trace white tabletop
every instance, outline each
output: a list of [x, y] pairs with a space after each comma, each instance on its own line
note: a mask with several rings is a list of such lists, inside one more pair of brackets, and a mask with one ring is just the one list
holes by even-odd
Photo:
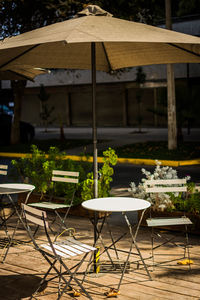
[[20, 193], [27, 192], [31, 191], [35, 189], [35, 187], [34, 185], [18, 183], [7, 183], [5, 184], [0, 184], [0, 194], [15, 194]]
[[110, 212], [123, 212], [134, 211], [143, 210], [147, 208], [151, 205], [148, 201], [136, 198], [128, 197], [109, 197], [105, 198], [98, 198], [85, 201], [82, 204], [83, 207], [89, 210], [97, 211]]

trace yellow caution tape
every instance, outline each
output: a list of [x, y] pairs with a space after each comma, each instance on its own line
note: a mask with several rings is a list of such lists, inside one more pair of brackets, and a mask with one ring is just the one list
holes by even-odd
[[100, 247], [98, 246], [96, 246], [97, 250], [95, 251], [94, 264], [94, 272], [98, 274], [100, 271]]

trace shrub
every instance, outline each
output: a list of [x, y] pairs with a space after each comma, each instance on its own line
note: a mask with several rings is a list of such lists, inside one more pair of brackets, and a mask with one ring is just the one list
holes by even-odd
[[[112, 176], [114, 172], [113, 167], [112, 169], [111, 164], [112, 166], [116, 165], [118, 158], [113, 149], [109, 148], [109, 149], [103, 152], [103, 165], [101, 169], [99, 170], [98, 175], [99, 175], [98, 182], [98, 196], [99, 198], [103, 197], [107, 197], [110, 196], [110, 184], [112, 180]], [[83, 181], [82, 186], [81, 196], [83, 201], [88, 200], [94, 198], [94, 186], [93, 173], [91, 172], [87, 174], [87, 179]]]
[[[152, 193], [150, 194], [145, 192], [144, 183], [146, 180], [163, 179], [176, 179], [178, 178], [177, 173], [178, 172], [171, 167], [167, 166], [165, 166], [161, 167], [161, 162], [160, 162], [156, 160], [156, 165], [155, 169], [153, 173], [147, 171], [143, 168], [141, 169], [142, 173], [147, 177], [142, 179], [138, 186], [136, 186], [134, 182], [131, 182], [130, 185], [129, 192], [135, 197], [148, 200], [152, 205], [152, 208], [156, 210], [174, 210], [178, 209], [178, 203], [182, 203], [183, 206], [185, 202], [184, 200], [183, 202], [183, 193]], [[188, 181], [190, 178], [188, 175], [186, 178]]]
[[184, 211], [191, 212], [189, 213], [199, 214], [200, 212], [200, 191], [199, 193], [196, 189], [195, 191], [195, 184], [194, 182], [191, 182], [187, 183], [187, 193], [185, 198], [184, 201], [183, 201], [181, 193], [178, 195], [172, 195], [174, 194], [170, 193], [172, 204], [173, 202], [174, 208], [175, 210]]
[[41, 194], [40, 200], [44, 199], [44, 195], [59, 196], [65, 197], [67, 199], [71, 199], [71, 196], [75, 188], [75, 184], [61, 183], [54, 183], [51, 181], [52, 173], [53, 169], [64, 170], [76, 171], [80, 173], [79, 180], [82, 181], [86, 178], [86, 175], [91, 165], [87, 162], [76, 162], [70, 159], [63, 159], [65, 153], [61, 153], [58, 148], [54, 147], [50, 147], [47, 153], [40, 150], [35, 145], [31, 145], [31, 155], [24, 158], [20, 158], [19, 160], [12, 160], [12, 164], [16, 167], [18, 174], [20, 177], [22, 182], [30, 183], [35, 186], [35, 192]]
[[[44, 152], [38, 149], [37, 145], [31, 145], [31, 155], [27, 155], [27, 157], [12, 161], [13, 166], [17, 169], [17, 172], [20, 177], [22, 182], [30, 183], [35, 186], [35, 192], [41, 194], [40, 200], [44, 200], [45, 196], [55, 197], [61, 197], [65, 198], [65, 203], [69, 202], [76, 189], [76, 191], [74, 198], [74, 204], [78, 204], [85, 200], [93, 198], [93, 193], [94, 185], [93, 174], [91, 171], [92, 164], [87, 161], [81, 161], [77, 162], [70, 159], [64, 159], [65, 153], [59, 151], [58, 147], [50, 147], [47, 153]], [[117, 162], [117, 156], [114, 151], [110, 148], [103, 152], [103, 165], [99, 172], [98, 187], [99, 197], [105, 197], [109, 196], [110, 189], [110, 184], [114, 171], [111, 165], [115, 165]], [[78, 188], [75, 184], [56, 182], [52, 182], [51, 178], [53, 169], [62, 170], [67, 170], [79, 172], [79, 181]]]

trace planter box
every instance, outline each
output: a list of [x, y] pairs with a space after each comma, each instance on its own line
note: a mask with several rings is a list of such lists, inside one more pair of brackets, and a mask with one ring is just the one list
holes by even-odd
[[[88, 209], [83, 208], [81, 204], [74, 206], [71, 207], [69, 211], [69, 215], [79, 216], [84, 217], [90, 218], [94, 218], [94, 212], [92, 211], [86, 210]], [[31, 195], [30, 195], [27, 203], [34, 203], [39, 202], [48, 201], [51, 199], [47, 196], [44, 196], [41, 201], [41, 195], [39, 194], [31, 193]], [[18, 195], [18, 204], [20, 205], [25, 202], [26, 196], [28, 194], [24, 193], [22, 193]], [[64, 202], [64, 198], [60, 197], [56, 198], [53, 198], [51, 201], [55, 203], [62, 203]], [[99, 213], [98, 217], [101, 218], [105, 217], [105, 213], [100, 213]], [[67, 209], [63, 208], [58, 210], [61, 212], [65, 213]], [[106, 213], [108, 215], [110, 214], [108, 213]]]
[[3, 207], [2, 210], [4, 210], [4, 214], [6, 218], [10, 217], [15, 210], [13, 207]]
[[[27, 203], [34, 203], [42, 201], [47, 201], [46, 197], [45, 199], [44, 197], [41, 201], [40, 197], [41, 199], [41, 195], [40, 194], [32, 193], [30, 195]], [[24, 203], [27, 195], [27, 193], [22, 193], [18, 194], [18, 205], [21, 206], [21, 203]]]
[[[187, 217], [191, 220], [193, 224], [192, 225], [188, 225], [188, 232], [191, 233], [196, 234], [200, 234], [200, 215], [196, 214], [189, 213], [185, 213], [186, 217]], [[180, 217], [184, 215], [184, 212], [176, 211], [171, 212], [163, 211], [155, 211], [151, 210], [151, 214], [152, 218], [161, 217]], [[163, 225], [162, 229], [164, 229], [176, 231], [183, 231], [185, 230], [185, 226], [171, 226], [165, 227]], [[147, 209], [144, 214], [141, 224], [141, 226], [147, 226], [146, 219], [150, 217], [150, 209]], [[138, 218], [140, 218], [141, 214], [140, 210], [138, 213]]]

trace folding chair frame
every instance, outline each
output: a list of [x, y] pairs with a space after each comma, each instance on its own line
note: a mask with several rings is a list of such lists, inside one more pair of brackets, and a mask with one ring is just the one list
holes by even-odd
[[[34, 294], [37, 293], [45, 282], [48, 282], [58, 277], [59, 281], [58, 288], [58, 299], [60, 299], [69, 286], [71, 289], [71, 283], [73, 279], [82, 291], [89, 299], [93, 299], [83, 286], [84, 277], [82, 281], [76, 277], [78, 271], [89, 253], [97, 249], [77, 241], [73, 238], [69, 238], [67, 241], [59, 243], [52, 242], [48, 232], [49, 224], [47, 218], [46, 212], [30, 207], [26, 205], [22, 204], [23, 212], [25, 219], [26, 229], [34, 245], [36, 250], [38, 250], [49, 264], [50, 266], [49, 268], [43, 277], [37, 289]], [[38, 245], [32, 233], [32, 231], [28, 223], [29, 221], [43, 227], [47, 238], [48, 244]], [[64, 258], [76, 257], [75, 256], [81, 253], [83, 256], [80, 261], [70, 268], [69, 269], [64, 261]], [[57, 275], [47, 281], [46, 278], [50, 274], [51, 270], [55, 271]], [[65, 285], [61, 291], [61, 279]], [[60, 271], [56, 266], [57, 261], [60, 266]], [[69, 276], [69, 280], [66, 280], [65, 275]], [[32, 295], [30, 299], [31, 299], [35, 296]], [[63, 273], [62, 268], [65, 268]], [[49, 252], [45, 251], [48, 250]]]
[[[30, 206], [43, 209], [47, 209], [51, 210], [55, 212], [55, 217], [52, 222], [51, 225], [53, 225], [56, 220], [56, 217], [58, 217], [60, 226], [60, 230], [57, 235], [58, 236], [62, 231], [62, 229], [67, 229], [65, 222], [68, 215], [69, 211], [73, 204], [75, 192], [76, 192], [76, 189], [75, 189], [72, 196], [70, 204], [60, 204], [49, 201], [50, 202], [43, 202], [27, 204]], [[78, 181], [79, 173], [79, 172], [70, 171], [54, 170], [53, 169], [52, 176], [52, 181], [54, 182], [58, 182], [69, 183], [78, 184], [79, 180]], [[62, 218], [59, 212], [59, 209], [63, 209], [63, 208], [68, 210], [65, 213], [64, 217]], [[53, 233], [53, 231], [50, 226], [51, 231], [52, 230]]]
[[[137, 263], [139, 267], [139, 261], [142, 264], [149, 279], [152, 280], [151, 275], [143, 258], [140, 250], [137, 244], [136, 240], [139, 229], [145, 210], [143, 210], [141, 214], [141, 216], [137, 225], [134, 233], [133, 234], [133, 229], [128, 217], [126, 213], [124, 211], [122, 214], [125, 219], [130, 234], [131, 240], [130, 246], [129, 250], [125, 250], [119, 249], [116, 248], [116, 243], [124, 237], [127, 233], [127, 232], [124, 233], [119, 237], [115, 240], [114, 239], [109, 224], [107, 220], [107, 215], [104, 216], [101, 224], [98, 225], [99, 218], [97, 216], [95, 211], [95, 218], [90, 220], [94, 227], [95, 238], [94, 245], [95, 247], [97, 242], [99, 239], [104, 249], [99, 256], [100, 257], [105, 251], [110, 261], [114, 271], [116, 267], [113, 260], [109, 252], [110, 249], [114, 251], [117, 259], [119, 259], [118, 252], [122, 252], [127, 253], [127, 256], [125, 261], [121, 267], [120, 265], [120, 269], [121, 275], [116, 291], [117, 292], [119, 292], [121, 284], [129, 263], [129, 259], [131, 255], [138, 256], [139, 260], [138, 259]], [[101, 233], [105, 223], [106, 223], [109, 234], [111, 239], [111, 243], [109, 246], [105, 246], [105, 244], [101, 235]], [[94, 271], [95, 273], [97, 269], [95, 256], [96, 254], [94, 251]], [[132, 251], [135, 246], [136, 252], [136, 254]]]
[[[14, 237], [15, 235], [20, 222], [23, 226], [25, 229], [25, 224], [22, 218], [22, 214], [18, 211], [18, 209], [11, 196], [9, 195], [11, 194], [5, 194], [9, 200], [11, 204], [14, 209], [13, 213], [7, 218], [6, 217], [4, 213], [3, 225], [5, 228], [6, 235], [9, 241], [6, 251], [3, 258], [2, 263], [4, 263], [8, 254], [10, 248], [14, 239]], [[7, 222], [15, 213], [18, 217], [17, 223], [14, 229], [11, 237], [9, 236], [7, 226]], [[25, 201], [26, 204], [27, 202], [29, 197], [32, 191], [32, 190], [28, 192]], [[35, 235], [37, 231], [37, 229], [34, 234]], [[26, 242], [29, 243], [29, 241]]]
[[[2, 228], [4, 225], [6, 234], [7, 238], [8, 236], [7, 224], [6, 223], [9, 218], [14, 214], [14, 212], [7, 218], [6, 219], [4, 208], [5, 206], [3, 204], [3, 197], [6, 196], [2, 194], [1, 196], [0, 194], [0, 208], [3, 208], [1, 209], [0, 218], [2, 222], [0, 225]], [[7, 175], [8, 169], [8, 165], [4, 165], [0, 164], [0, 175], [4, 175], [3, 176]]]
[[[161, 218], [157, 218], [151, 217], [151, 207], [150, 209], [150, 218], [146, 219], [148, 227], [151, 227], [151, 244], [152, 254], [153, 266], [171, 262], [178, 259], [176, 259], [165, 261], [159, 263], [155, 263], [155, 255], [154, 250], [168, 243], [170, 243], [175, 246], [183, 248], [184, 252], [182, 258], [188, 258], [188, 261], [190, 262], [190, 258], [188, 231], [187, 227], [192, 224], [191, 220], [185, 216], [184, 211], [182, 217], [175, 218], [171, 217], [169, 218], [165, 217]], [[180, 192], [187, 193], [186, 179], [167, 179], [163, 180], [162, 179], [158, 180], [146, 180], [144, 184], [145, 190], [148, 193], [159, 193], [176, 192]], [[168, 226], [179, 226], [184, 224], [185, 230], [185, 242], [183, 246], [179, 246], [178, 244], [174, 242], [175, 236], [171, 239], [167, 238], [162, 234], [160, 232], [160, 228]], [[163, 239], [163, 242], [156, 246], [154, 246], [154, 241], [156, 237], [159, 239]], [[154, 228], [159, 228], [159, 233], [155, 233]], [[191, 264], [189, 263], [189, 268]]]

